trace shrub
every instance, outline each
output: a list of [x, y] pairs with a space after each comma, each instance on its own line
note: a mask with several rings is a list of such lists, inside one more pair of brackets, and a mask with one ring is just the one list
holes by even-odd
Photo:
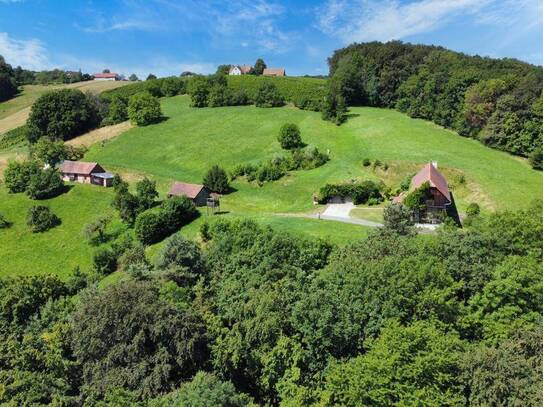
[[331, 198], [352, 199], [355, 204], [363, 204], [368, 202], [368, 200], [373, 199], [373, 202], [383, 202], [383, 197], [381, 193], [382, 185], [376, 183], [372, 181], [364, 181], [360, 182], [343, 184], [328, 184], [321, 188], [318, 195], [318, 203], [327, 203]]
[[414, 233], [414, 223], [412, 219], [412, 211], [404, 205], [398, 204], [390, 204], [385, 208], [383, 213], [384, 223], [385, 228], [401, 235], [410, 235]]
[[427, 199], [429, 194], [430, 186], [429, 182], [425, 182], [418, 188], [407, 195], [403, 202], [404, 205], [410, 209], [419, 209], [423, 208]]
[[364, 158], [362, 164], [363, 162], [363, 166], [366, 167], [370, 166], [371, 164], [371, 160], [368, 158]]
[[145, 178], [137, 182], [136, 187], [136, 195], [141, 209], [145, 210], [153, 207], [155, 200], [159, 195], [156, 189], [156, 181], [152, 181], [145, 177]]
[[344, 98], [339, 94], [334, 92], [330, 92], [326, 98], [323, 104], [322, 111], [322, 119], [332, 122], [339, 126], [346, 120], [347, 106]]
[[93, 253], [93, 264], [94, 270], [98, 273], [105, 275], [109, 274], [115, 271], [117, 267], [117, 254], [112, 248], [108, 247], [100, 247]]
[[210, 88], [207, 100], [209, 107], [218, 107], [225, 106], [229, 104], [229, 98], [227, 86], [219, 84], [215, 84]]
[[163, 79], [160, 89], [163, 96], [171, 97], [180, 94], [184, 93], [184, 82], [178, 78], [173, 77], [169, 77]]
[[110, 218], [106, 216], [100, 216], [95, 220], [85, 225], [82, 231], [82, 235], [92, 244], [102, 243], [106, 241], [106, 228], [110, 221]]
[[148, 245], [160, 241], [167, 234], [166, 227], [163, 223], [160, 212], [150, 212], [146, 211], [138, 215], [135, 222], [135, 234], [139, 241]]
[[471, 203], [467, 206], [466, 211], [466, 215], [470, 217], [472, 217], [476, 216], [480, 214], [480, 206], [476, 203]]
[[539, 170], [543, 170], [543, 147], [538, 147], [531, 153], [529, 157], [529, 161], [533, 169]]
[[409, 175], [405, 178], [404, 178], [400, 184], [400, 190], [403, 191], [408, 191], [410, 187], [412, 179], [415, 175], [415, 173]]
[[125, 250], [123, 254], [119, 257], [118, 262], [120, 269], [124, 271], [128, 271], [132, 266], [143, 265], [149, 267], [150, 265], [146, 257], [144, 247], [140, 245], [135, 245]]
[[42, 170], [31, 175], [26, 190], [27, 195], [32, 199], [38, 200], [51, 198], [60, 195], [64, 190], [64, 183], [61, 178], [60, 173], [55, 168], [47, 168], [49, 169]]
[[111, 125], [123, 122], [128, 120], [128, 102], [126, 98], [119, 96], [113, 96], [109, 104], [108, 114], [101, 124], [106, 125]]
[[131, 122], [139, 126], [143, 126], [158, 122], [162, 115], [160, 104], [158, 99], [147, 92], [143, 92], [132, 96], [129, 100], [128, 109], [128, 116]]
[[32, 161], [16, 162], [18, 161], [10, 161], [4, 173], [4, 183], [9, 192], [14, 193], [18, 193], [25, 192], [28, 186], [31, 176], [40, 172], [41, 170], [39, 163]]
[[214, 165], [207, 173], [204, 178], [203, 183], [208, 189], [214, 192], [221, 193], [221, 194], [226, 193], [230, 190], [230, 187], [228, 177], [225, 171], [217, 165]]
[[295, 124], [284, 124], [281, 128], [278, 136], [278, 140], [282, 148], [287, 150], [294, 149], [301, 147], [303, 144], [298, 126]]
[[3, 214], [0, 213], [0, 229], [2, 229], [7, 228], [11, 226], [11, 222], [8, 221]]
[[189, 91], [191, 98], [191, 106], [200, 108], [208, 106], [208, 98], [210, 91], [210, 86], [206, 78], [200, 77], [196, 77], [190, 84]]
[[162, 219], [168, 226], [168, 235], [176, 231], [180, 228], [194, 219], [198, 216], [198, 212], [192, 200], [184, 195], [180, 197], [171, 197], [161, 203], [160, 210]]
[[31, 143], [35, 142], [40, 138], [46, 136], [54, 139], [67, 140], [81, 134], [94, 127], [99, 123], [98, 116], [98, 112], [95, 104], [90, 97], [75, 89], [64, 89], [46, 93], [38, 98], [32, 106], [30, 115], [27, 121], [28, 129], [28, 138]]
[[61, 222], [59, 218], [46, 206], [37, 205], [29, 208], [27, 215], [26, 223], [31, 229], [32, 233], [42, 232], [46, 231], [60, 224]]
[[175, 276], [173, 279], [179, 284], [184, 286], [188, 283], [192, 283], [197, 277], [203, 273], [205, 269], [201, 251], [197, 243], [187, 239], [179, 234], [176, 234], [167, 239], [166, 243], [159, 255], [156, 265], [160, 270], [169, 270], [170, 276]]
[[120, 218], [129, 225], [133, 225], [135, 220], [137, 216], [141, 211], [140, 203], [137, 197], [132, 194], [128, 191], [128, 186], [123, 180], [121, 183], [114, 185], [116, 192], [115, 196], [113, 200], [112, 205], [119, 213]]
[[285, 103], [284, 97], [280, 94], [277, 88], [274, 84], [270, 82], [266, 82], [261, 85], [258, 89], [255, 100], [255, 106], [260, 107], [266, 108], [283, 106]]
[[299, 169], [307, 170], [317, 168], [325, 164], [329, 159], [329, 155], [325, 153], [321, 153], [316, 147], [309, 147], [305, 149], [297, 149], [291, 151], [291, 159], [292, 163], [289, 169], [296, 170], [301, 170]]
[[140, 242], [147, 245], [160, 241], [171, 234], [175, 232], [181, 227], [195, 218], [198, 214], [193, 202], [188, 198], [184, 196], [182, 197], [173, 197], [168, 199], [162, 203], [158, 211], [146, 211], [138, 215], [135, 222], [135, 232], [136, 236]]

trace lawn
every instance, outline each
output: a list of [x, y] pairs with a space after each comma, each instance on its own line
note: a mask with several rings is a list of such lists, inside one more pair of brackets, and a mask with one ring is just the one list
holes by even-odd
[[[0, 185], [0, 211], [13, 225], [7, 229], [0, 229], [0, 276], [45, 273], [54, 273], [65, 279], [69, 275], [77, 265], [86, 271], [90, 268], [93, 249], [81, 235], [81, 231], [84, 225], [103, 214], [114, 214], [110, 204], [114, 191], [89, 185], [75, 185], [66, 193], [53, 199], [41, 201], [33, 201], [24, 194], [8, 194], [4, 187]], [[31, 233], [26, 224], [26, 215], [28, 208], [37, 204], [45, 204], [63, 221], [60, 225], [44, 233]]]
[[[200, 183], [207, 169], [215, 163], [229, 170], [239, 163], [254, 163], [283, 153], [275, 138], [282, 123], [291, 122], [299, 125], [305, 142], [330, 153], [331, 161], [319, 168], [308, 171], [296, 171], [278, 181], [259, 186], [239, 179], [232, 184], [237, 191], [223, 198], [221, 203], [226, 210], [236, 215], [305, 212], [313, 211], [312, 196], [326, 182], [340, 182], [352, 179], [381, 179], [395, 189], [401, 180], [419, 169], [424, 163], [435, 160], [448, 178], [460, 211], [470, 202], [479, 202], [486, 210], [509, 209], [526, 206], [533, 198], [543, 198], [543, 174], [531, 169], [525, 160], [494, 150], [425, 121], [412, 119], [396, 111], [372, 108], [353, 108], [348, 122], [340, 127], [321, 120], [319, 113], [302, 111], [292, 107], [261, 109], [252, 106], [196, 109], [189, 107], [189, 99], [186, 95], [162, 100], [162, 104], [167, 120], [155, 125], [132, 129], [105, 144], [92, 147], [85, 158], [98, 161], [108, 168], [127, 173], [146, 174], [158, 179], [162, 192], [166, 191], [171, 180]], [[388, 169], [361, 166], [365, 157], [388, 164]]]
[[[108, 171], [119, 171], [131, 182], [146, 175], [156, 180], [163, 199], [172, 180], [200, 183], [207, 168], [216, 163], [229, 170], [236, 164], [262, 161], [282, 153], [276, 138], [279, 128], [286, 122], [298, 123], [304, 142], [330, 152], [331, 160], [323, 166], [314, 170], [293, 172], [281, 180], [260, 186], [238, 179], [233, 184], [235, 191], [221, 199], [221, 217], [232, 218], [248, 217], [278, 230], [308, 237], [319, 237], [334, 243], [343, 244], [365, 237], [370, 229], [356, 225], [306, 218], [306, 214], [316, 212], [311, 198], [325, 182], [340, 182], [355, 178], [381, 180], [393, 188], [428, 161], [436, 160], [449, 181], [460, 209], [470, 202], [480, 202], [486, 210], [524, 208], [533, 198], [543, 198], [543, 175], [530, 168], [526, 161], [489, 148], [424, 121], [411, 119], [396, 111], [370, 108], [353, 108], [348, 122], [339, 127], [321, 120], [318, 113], [302, 111], [289, 106], [272, 109], [260, 109], [253, 106], [197, 109], [189, 107], [189, 97], [180, 96], [161, 100], [166, 119], [158, 124], [140, 128], [133, 128], [115, 137], [93, 145], [84, 159], [99, 161]], [[76, 185], [68, 193], [46, 202], [63, 220], [62, 225], [44, 234], [32, 234], [24, 224], [27, 208], [35, 203], [22, 194], [10, 195], [0, 185], [0, 212], [15, 224], [9, 229], [0, 231], [0, 257], [5, 260], [0, 264], [0, 275], [54, 272], [65, 278], [78, 265], [84, 270], [90, 269], [93, 249], [81, 236], [81, 228], [101, 214], [113, 213], [110, 204], [113, 192], [96, 186]], [[197, 238], [200, 226], [208, 218], [204, 208], [200, 218], [182, 229], [181, 233], [190, 238]], [[381, 208], [361, 208], [353, 211], [353, 216], [381, 221]], [[362, 166], [364, 158], [382, 161], [382, 166]], [[152, 259], [163, 245], [159, 244], [147, 249]]]

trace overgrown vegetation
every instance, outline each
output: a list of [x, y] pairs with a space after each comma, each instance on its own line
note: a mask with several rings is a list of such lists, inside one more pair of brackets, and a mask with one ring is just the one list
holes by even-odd
[[0, 386], [0, 403], [46, 405], [60, 401], [65, 405], [139, 406], [186, 405], [312, 405], [333, 406], [386, 405], [420, 403], [427, 405], [510, 405], [514, 404], [539, 405], [541, 388], [542, 288], [543, 203], [538, 203], [526, 210], [480, 216], [467, 231], [444, 227], [437, 235], [423, 239], [385, 227], [340, 249], [322, 241], [297, 238], [245, 220], [229, 221], [219, 219], [205, 225], [205, 246], [176, 235], [168, 239], [152, 263], [137, 245], [128, 250], [122, 279], [97, 288], [89, 275], [76, 270], [68, 281], [45, 275], [0, 279]]
[[[456, 130], [462, 135], [477, 138], [489, 146], [520, 155], [527, 156], [542, 146], [543, 110], [543, 68], [511, 59], [496, 59], [465, 55], [434, 46], [414, 45], [394, 41], [385, 44], [376, 42], [352, 45], [336, 51], [329, 60], [330, 72], [330, 92], [340, 94], [349, 105], [362, 105], [397, 108], [413, 117], [431, 120], [440, 125]], [[333, 120], [337, 115], [327, 114]]]
[[61, 222], [59, 218], [51, 211], [49, 207], [41, 205], [35, 205], [28, 209], [26, 224], [27, 223], [33, 233], [44, 232], [60, 224]]
[[357, 181], [343, 184], [327, 184], [320, 189], [317, 197], [318, 203], [326, 203], [333, 199], [350, 200], [356, 204], [378, 204], [384, 200], [383, 191], [384, 185], [371, 181]]

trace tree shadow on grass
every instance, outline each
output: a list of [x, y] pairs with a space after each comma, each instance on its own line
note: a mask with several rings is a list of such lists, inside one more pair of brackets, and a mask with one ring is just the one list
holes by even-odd
[[344, 115], [344, 123], [345, 123], [354, 118], [356, 118], [360, 116], [360, 114], [356, 113], [348, 113]]

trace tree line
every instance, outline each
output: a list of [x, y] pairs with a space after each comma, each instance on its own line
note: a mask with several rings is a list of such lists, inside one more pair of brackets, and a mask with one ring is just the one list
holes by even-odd
[[467, 55], [436, 46], [416, 45], [394, 41], [386, 43], [373, 42], [352, 45], [335, 51], [328, 61], [330, 69], [330, 95], [350, 105], [362, 105], [395, 108], [413, 117], [426, 119], [459, 132], [463, 136], [476, 138], [488, 146], [522, 156], [541, 155], [543, 143], [543, 69], [514, 59], [498, 59]]

